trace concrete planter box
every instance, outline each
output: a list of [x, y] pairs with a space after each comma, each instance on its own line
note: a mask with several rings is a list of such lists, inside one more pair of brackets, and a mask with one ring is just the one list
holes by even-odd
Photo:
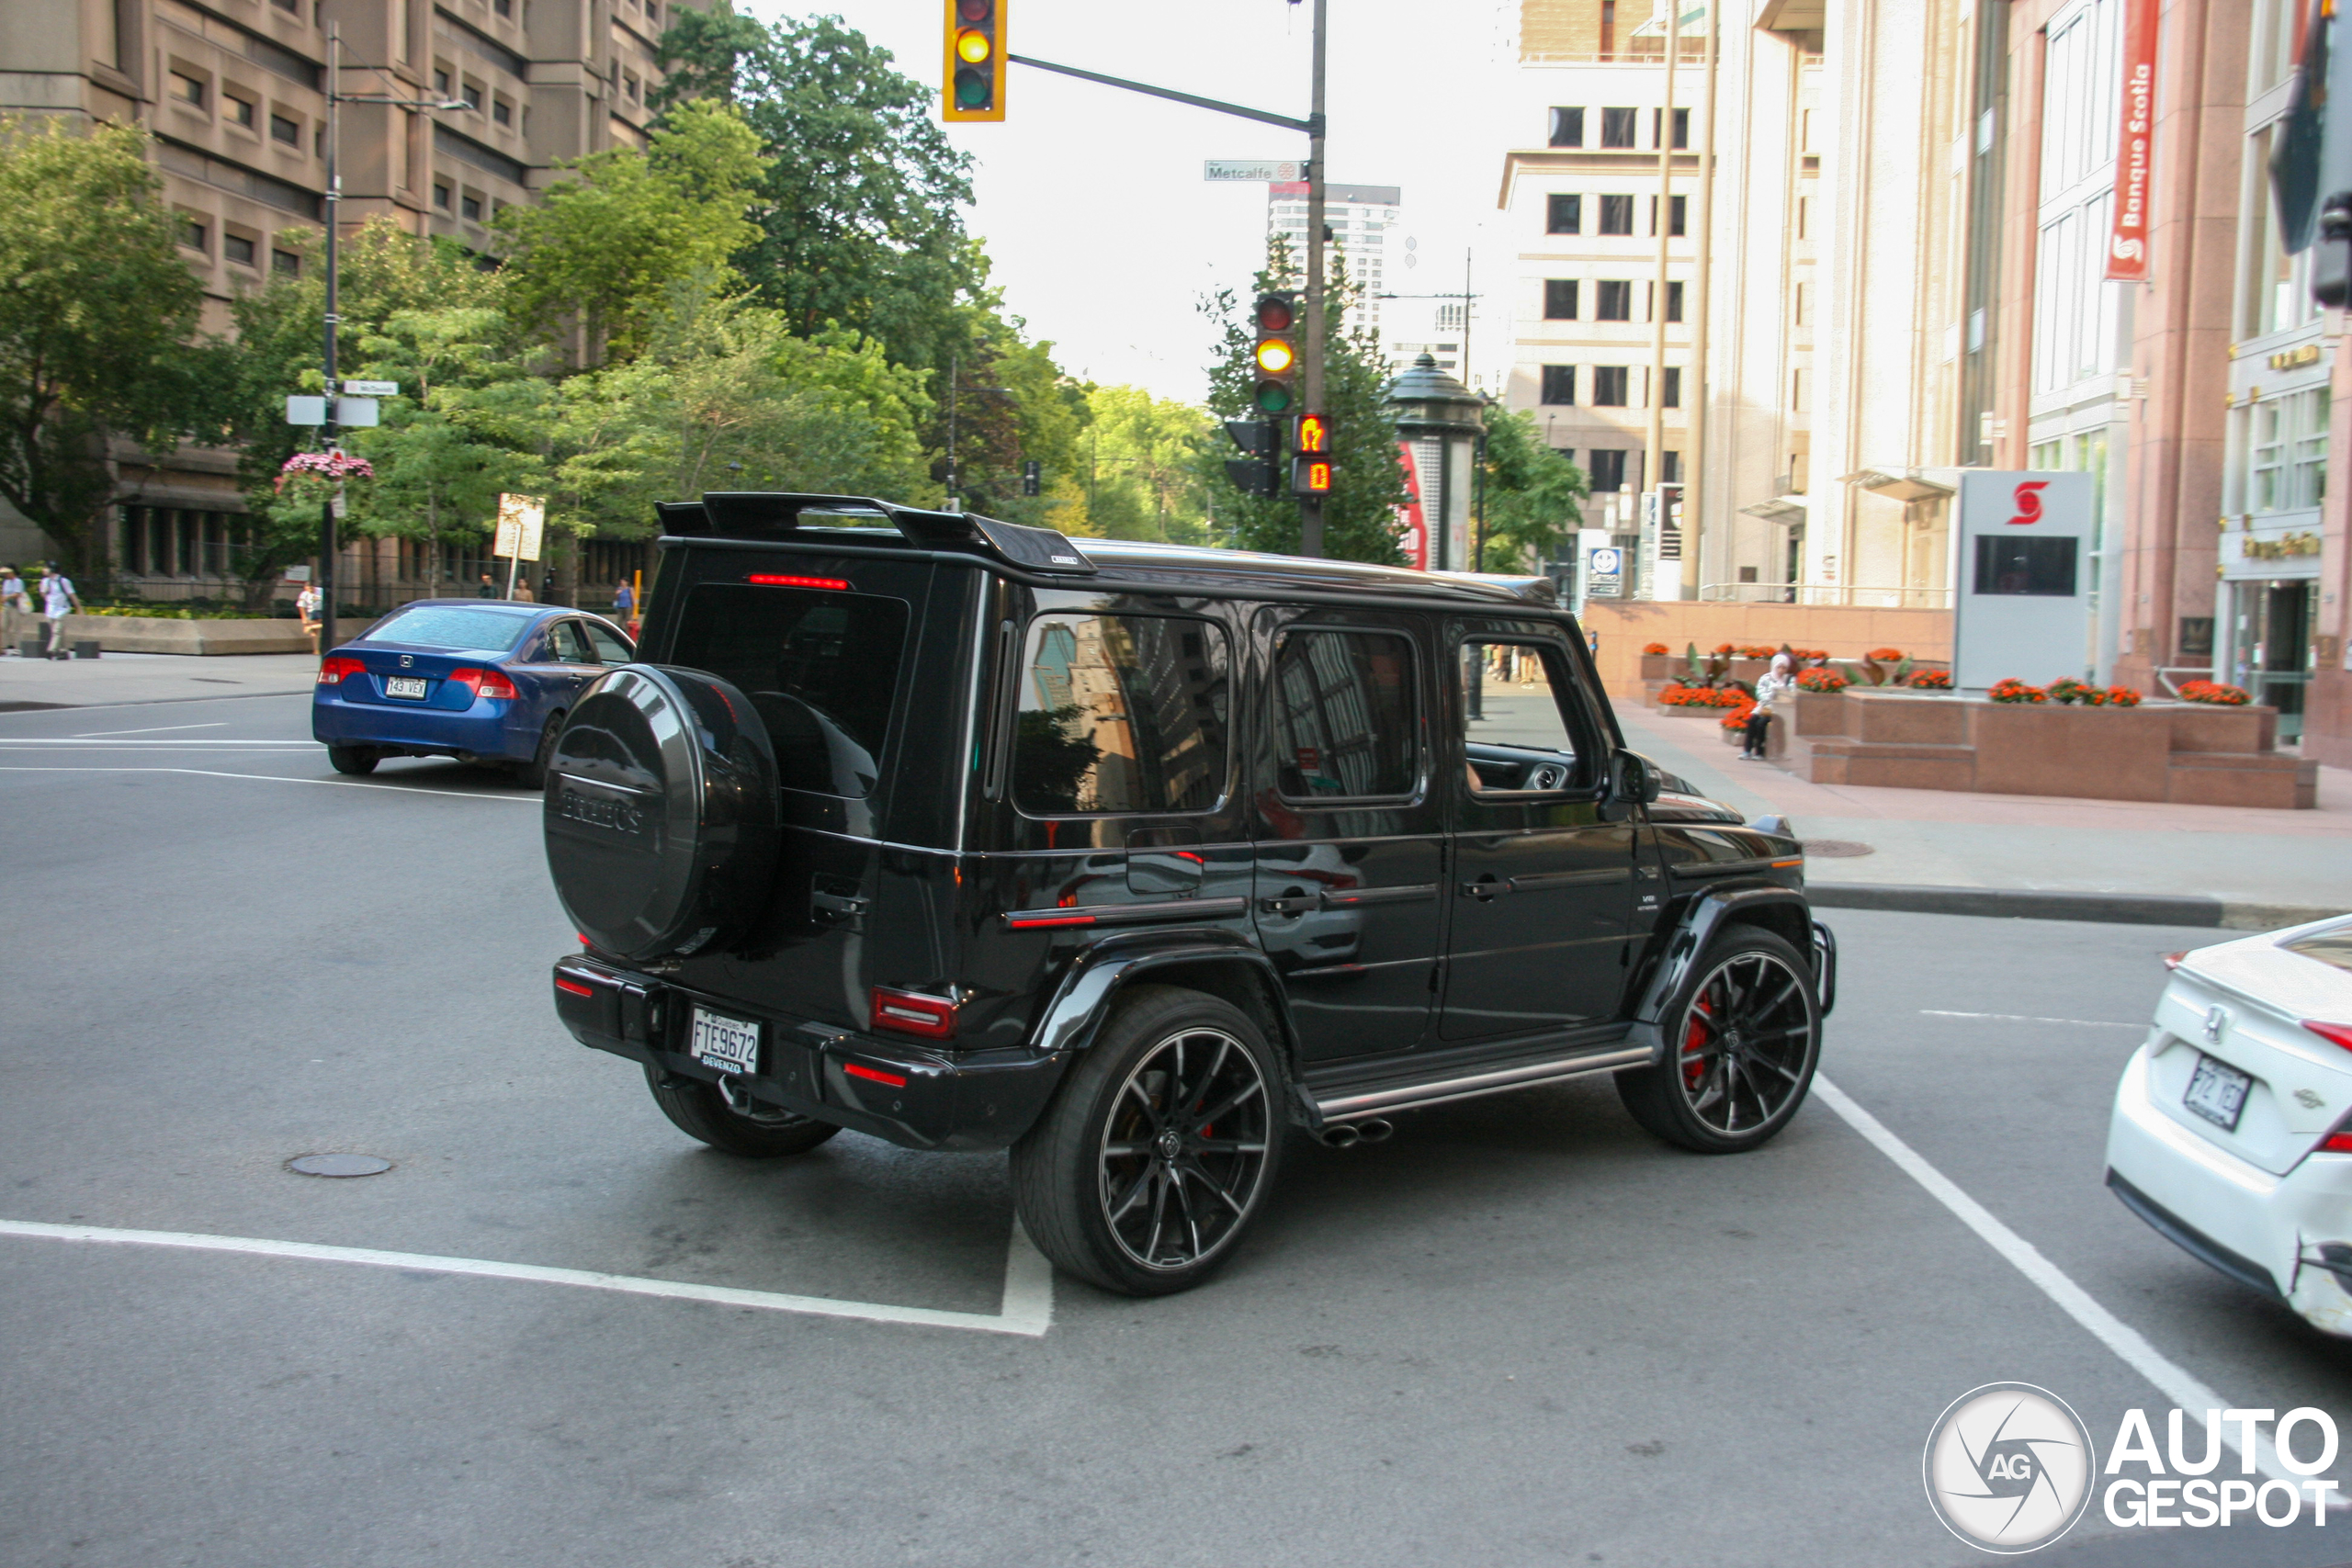
[[[1685, 654], [1640, 655], [1640, 672], [1644, 702], [1656, 710], [1657, 694], [1665, 686], [1680, 681], [1688, 671], [1688, 660]], [[1732, 661], [1726, 676], [1753, 684], [1771, 668], [1770, 659], [1736, 659]], [[1948, 670], [1946, 660], [1918, 658], [1913, 661], [1915, 669]], [[1860, 660], [1831, 660], [1831, 668], [1849, 662], [1860, 670]], [[1702, 655], [1702, 669], [1705, 664], [1705, 655]]]
[[76, 640], [97, 639], [104, 652], [158, 653], [199, 656], [311, 652], [311, 643], [296, 620], [213, 620], [157, 617], [71, 615], [64, 618], [64, 637], [69, 647]]
[[2002, 704], [1949, 696], [1851, 690], [1833, 695], [1803, 694], [1796, 712], [1794, 765], [1815, 783], [2280, 808], [2311, 808], [2316, 805], [2316, 764], [2276, 753], [2276, 709], [2164, 703], [2114, 708]]

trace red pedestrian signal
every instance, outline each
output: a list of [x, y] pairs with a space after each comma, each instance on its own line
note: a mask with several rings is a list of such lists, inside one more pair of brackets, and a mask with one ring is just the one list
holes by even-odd
[[1295, 294], [1285, 291], [1260, 295], [1252, 310], [1256, 339], [1253, 349], [1254, 380], [1252, 400], [1257, 408], [1269, 414], [1287, 412], [1296, 401], [1295, 388], [1298, 357], [1293, 332], [1297, 317]]
[[1293, 458], [1292, 487], [1294, 493], [1304, 495], [1329, 493], [1332, 487], [1332, 465], [1328, 458], [1301, 456]]
[[1325, 454], [1329, 452], [1329, 427], [1324, 416], [1317, 413], [1303, 413], [1297, 417], [1295, 426], [1293, 450], [1299, 454]]
[[945, 0], [945, 78], [943, 118], [949, 122], [1001, 121], [1004, 118], [1004, 78], [1007, 0]]

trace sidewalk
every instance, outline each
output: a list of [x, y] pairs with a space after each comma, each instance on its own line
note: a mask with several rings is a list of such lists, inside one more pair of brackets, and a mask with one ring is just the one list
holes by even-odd
[[[1872, 852], [1846, 857], [1815, 850], [1806, 874], [1823, 904], [2019, 913], [2038, 903], [2060, 918], [2155, 920], [2168, 916], [2161, 900], [2197, 899], [2213, 911], [2212, 924], [2263, 930], [2352, 908], [2352, 771], [2321, 768], [2317, 810], [2291, 811], [1812, 784], [1771, 763], [1738, 761], [1736, 749], [1720, 743], [1713, 717], [1664, 718], [1630, 703], [1617, 712], [1629, 743], [1714, 796], [1751, 815], [1780, 812], [1809, 840], [1868, 845]], [[2046, 895], [2005, 908], [1967, 890], [2022, 890]], [[2047, 895], [2098, 895], [2062, 901]]]
[[309, 653], [206, 657], [155, 654], [108, 653], [95, 660], [49, 660], [0, 658], [0, 713], [54, 707], [107, 705], [311, 692], [319, 660]]

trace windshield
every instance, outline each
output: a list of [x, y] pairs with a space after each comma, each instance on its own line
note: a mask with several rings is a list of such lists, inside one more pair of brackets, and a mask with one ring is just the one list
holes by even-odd
[[416, 605], [402, 610], [369, 630], [367, 640], [398, 642], [421, 647], [469, 652], [503, 653], [511, 651], [532, 623], [529, 615], [494, 610], [446, 605]]

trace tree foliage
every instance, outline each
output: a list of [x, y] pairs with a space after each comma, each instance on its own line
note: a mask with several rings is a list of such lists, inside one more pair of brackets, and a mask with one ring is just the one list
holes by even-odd
[[1086, 395], [1091, 418], [1087, 433], [1085, 502], [1090, 531], [1102, 536], [1198, 543], [1210, 542], [1202, 473], [1204, 456], [1220, 436], [1199, 407], [1156, 397], [1139, 387], [1091, 387]]
[[1510, 572], [1551, 558], [1562, 539], [1580, 525], [1579, 499], [1589, 493], [1584, 472], [1544, 441], [1528, 412], [1511, 412], [1490, 403], [1484, 412], [1485, 543], [1484, 570]]
[[95, 584], [108, 568], [101, 519], [118, 487], [108, 443], [119, 436], [161, 454], [201, 422], [210, 355], [193, 343], [201, 297], [198, 282], [176, 251], [177, 220], [156, 201], [161, 183], [148, 163], [147, 137], [134, 126], [100, 123], [79, 134], [64, 125], [0, 116], [0, 496], [51, 539], [71, 572]]
[[[1396, 512], [1408, 500], [1392, 418], [1384, 396], [1387, 379], [1373, 333], [1348, 326], [1357, 291], [1346, 275], [1343, 257], [1336, 257], [1327, 288], [1324, 343], [1324, 408], [1329, 424], [1334, 481], [1324, 504], [1324, 549], [1329, 557], [1403, 565]], [[1300, 545], [1299, 509], [1295, 496], [1247, 497], [1233, 487], [1223, 470], [1223, 454], [1207, 445], [1201, 461], [1204, 480], [1214, 488], [1219, 531], [1240, 547], [1295, 554]], [[1216, 356], [1208, 368], [1210, 411], [1223, 420], [1259, 417], [1253, 402], [1255, 334], [1247, 307], [1229, 288], [1209, 297], [1201, 307], [1218, 330]], [[1278, 235], [1270, 243], [1269, 266], [1255, 278], [1256, 291], [1302, 287]]]

